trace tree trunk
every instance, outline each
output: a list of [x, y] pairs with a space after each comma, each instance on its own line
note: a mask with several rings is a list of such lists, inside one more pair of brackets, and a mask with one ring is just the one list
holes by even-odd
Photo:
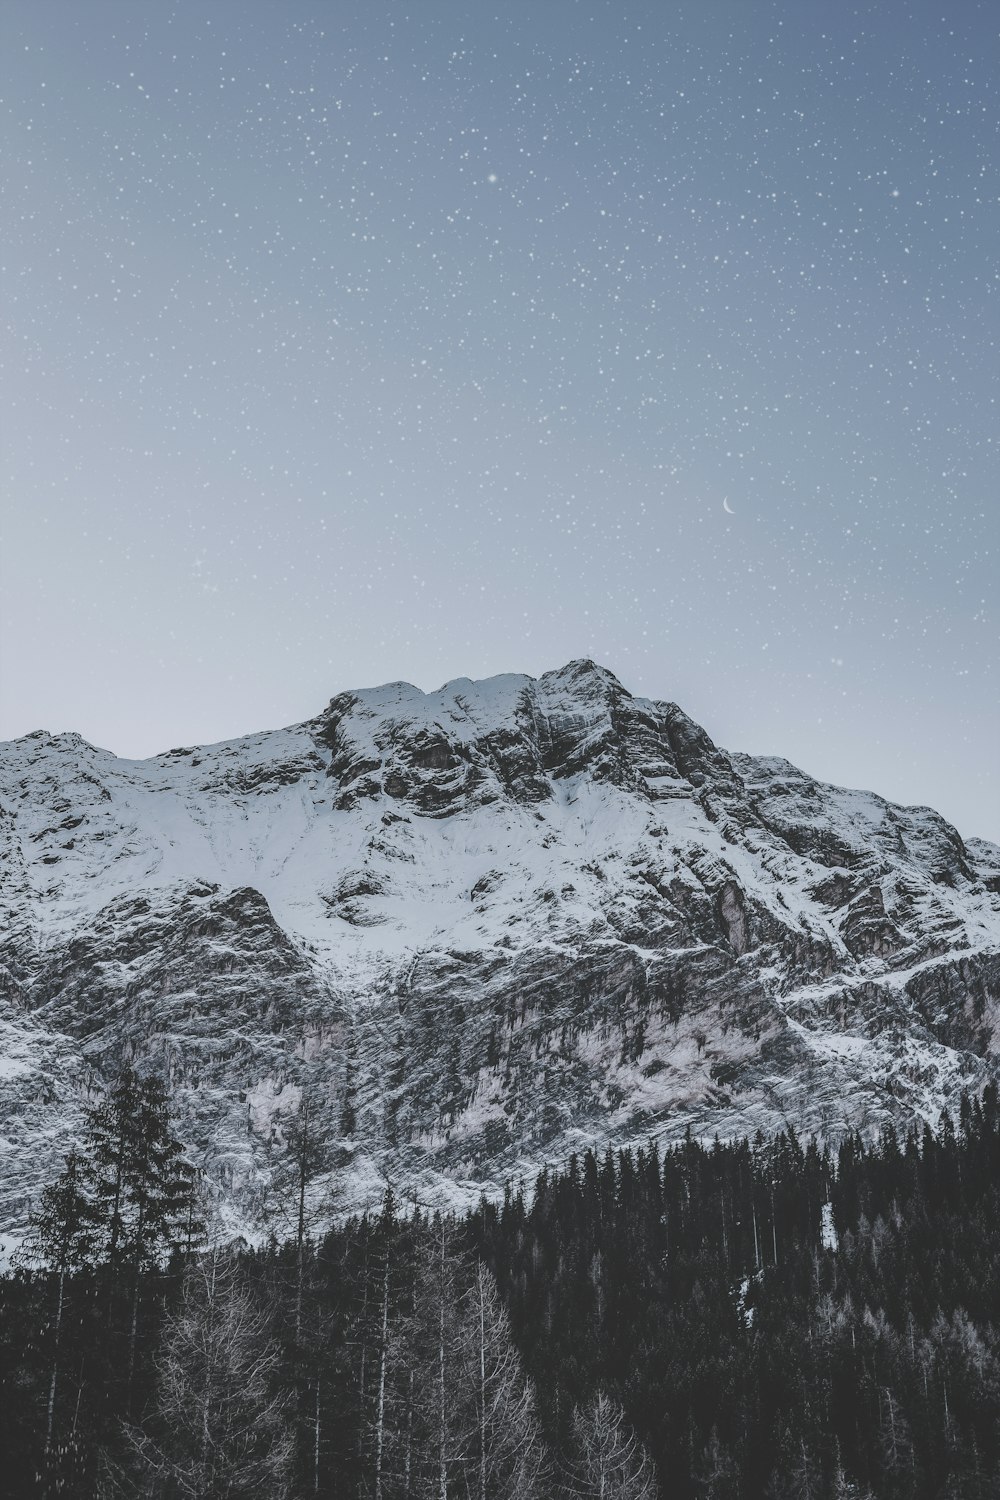
[[316, 1385], [314, 1445], [314, 1474], [313, 1491], [316, 1496], [319, 1492], [320, 1436], [320, 1401], [321, 1379], [317, 1376]]
[[302, 1138], [299, 1144], [299, 1164], [297, 1231], [297, 1277], [295, 1327], [295, 1344], [297, 1353], [300, 1345], [303, 1298], [305, 1227], [305, 1200], [309, 1147], [309, 1114], [308, 1102], [305, 1106]]
[[445, 1311], [445, 1246], [444, 1229], [442, 1224], [440, 1259], [438, 1366], [439, 1426], [439, 1483], [438, 1488], [439, 1500], [447, 1500], [447, 1418], [446, 1395]]
[[64, 1300], [65, 1266], [61, 1266], [59, 1276], [57, 1309], [55, 1323], [53, 1359], [48, 1400], [45, 1451], [46, 1457], [50, 1453], [52, 1441], [55, 1401], [57, 1384], [59, 1349]]
[[404, 1466], [404, 1477], [403, 1500], [410, 1500], [411, 1492], [412, 1451], [413, 1439], [413, 1398], [414, 1374], [412, 1369], [409, 1374], [408, 1391], [407, 1424], [407, 1433]]
[[128, 1373], [126, 1393], [126, 1413], [130, 1418], [136, 1352], [138, 1311], [140, 1292], [143, 1237], [145, 1228], [145, 1213], [141, 1208], [136, 1233], [134, 1282], [133, 1286]]
[[375, 1500], [382, 1500], [382, 1477], [384, 1442], [385, 1393], [388, 1345], [389, 1264], [389, 1254], [387, 1245], [383, 1284], [383, 1290], [376, 1431], [376, 1453], [374, 1491]]
[[480, 1264], [477, 1279], [479, 1364], [479, 1500], [486, 1500], [486, 1450], [487, 1446], [486, 1427], [486, 1348], [485, 1289], [483, 1281], [483, 1270]]

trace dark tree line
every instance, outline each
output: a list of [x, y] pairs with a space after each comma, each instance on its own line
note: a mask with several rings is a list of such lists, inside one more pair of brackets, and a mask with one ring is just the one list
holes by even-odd
[[1000, 1494], [1000, 1124], [994, 1087], [979, 1101], [965, 1101], [960, 1120], [867, 1144], [854, 1135], [834, 1154], [787, 1135], [707, 1148], [690, 1141], [660, 1157], [654, 1150], [583, 1158], [563, 1174], [542, 1174], [530, 1204], [517, 1197], [479, 1210], [470, 1225], [477, 1250], [495, 1271], [527, 1369], [537, 1382], [544, 1428], [557, 1435], [567, 1430], [575, 1402], [598, 1386], [618, 1397], [657, 1464], [664, 1496], [789, 1499], [873, 1495], [879, 1500], [975, 1500]]
[[575, 1500], [985, 1500], [1000, 1494], [1000, 1118], [996, 1089], [963, 1103], [959, 1119], [870, 1142], [853, 1135], [832, 1152], [787, 1132], [772, 1139], [585, 1155], [461, 1219], [401, 1209], [390, 1192], [380, 1210], [317, 1235], [310, 1185], [329, 1169], [335, 1117], [307, 1089], [286, 1140], [287, 1238], [256, 1251], [223, 1246], [170, 1124], [162, 1085], [128, 1071], [89, 1116], [80, 1146], [38, 1206], [31, 1244], [0, 1287], [0, 1491], [15, 1496], [305, 1500]]

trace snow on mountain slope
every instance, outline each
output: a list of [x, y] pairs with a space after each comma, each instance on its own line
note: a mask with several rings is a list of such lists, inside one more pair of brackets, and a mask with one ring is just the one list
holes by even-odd
[[335, 1175], [342, 1202], [375, 1194], [387, 1173], [425, 1197], [477, 1195], [586, 1143], [770, 1128], [785, 1121], [830, 1133], [936, 1112], [996, 1071], [1000, 956], [1000, 849], [961, 838], [937, 813], [819, 784], [785, 761], [725, 754], [677, 706], [633, 698], [606, 669], [581, 661], [538, 678], [459, 679], [428, 695], [403, 682], [339, 696], [309, 724], [131, 763], [70, 735], [35, 734], [0, 747], [0, 1225], [17, 1227], [72, 1136], [83, 1103], [125, 1055], [167, 1071], [183, 1133], [240, 1223], [266, 1221], [283, 1125], [306, 1077], [328, 1097], [343, 1124]]

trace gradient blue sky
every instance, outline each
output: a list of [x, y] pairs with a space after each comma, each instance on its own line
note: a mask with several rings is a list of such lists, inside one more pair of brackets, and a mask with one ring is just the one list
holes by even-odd
[[307, 718], [343, 687], [545, 669], [590, 654], [637, 692], [677, 700], [727, 747], [784, 754], [819, 776], [939, 807], [967, 834], [999, 837], [997, 645], [1000, 11], [995, 4], [714, 0], [353, 3], [4, 0], [0, 10], [4, 528], [0, 735], [69, 727], [123, 754], [140, 754]]

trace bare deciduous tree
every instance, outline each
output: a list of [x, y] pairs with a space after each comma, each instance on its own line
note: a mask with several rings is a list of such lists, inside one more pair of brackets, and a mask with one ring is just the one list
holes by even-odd
[[488, 1269], [480, 1261], [475, 1268], [471, 1288], [466, 1297], [463, 1322], [468, 1350], [465, 1362], [471, 1366], [471, 1388], [474, 1393], [473, 1428], [474, 1500], [529, 1500], [539, 1493], [546, 1467], [532, 1386], [524, 1377], [496, 1282]]
[[179, 1308], [167, 1319], [157, 1362], [158, 1378], [154, 1413], [146, 1427], [126, 1429], [133, 1463], [106, 1475], [104, 1494], [218, 1500], [282, 1500], [287, 1493], [293, 1443], [283, 1395], [275, 1389], [279, 1352], [271, 1336], [268, 1315], [244, 1283], [234, 1255], [215, 1250], [187, 1268]]
[[448, 1222], [441, 1220], [425, 1236], [417, 1251], [410, 1311], [401, 1317], [391, 1286], [388, 1260], [373, 1291], [379, 1307], [370, 1332], [373, 1378], [369, 1407], [370, 1476], [365, 1493], [378, 1500], [536, 1500], [547, 1474], [547, 1456], [536, 1415], [534, 1393], [523, 1372], [496, 1283], [486, 1266], [471, 1261], [460, 1249]]
[[448, 1500], [467, 1473], [469, 1454], [462, 1440], [462, 1424], [456, 1399], [461, 1365], [459, 1259], [452, 1245], [450, 1232], [442, 1218], [418, 1263], [409, 1355], [416, 1373], [419, 1426], [424, 1441], [418, 1494], [440, 1500]]
[[573, 1431], [575, 1454], [568, 1478], [567, 1494], [575, 1500], [656, 1500], [658, 1492], [654, 1467], [642, 1444], [625, 1422], [623, 1410], [602, 1391], [591, 1402], [574, 1416]]

